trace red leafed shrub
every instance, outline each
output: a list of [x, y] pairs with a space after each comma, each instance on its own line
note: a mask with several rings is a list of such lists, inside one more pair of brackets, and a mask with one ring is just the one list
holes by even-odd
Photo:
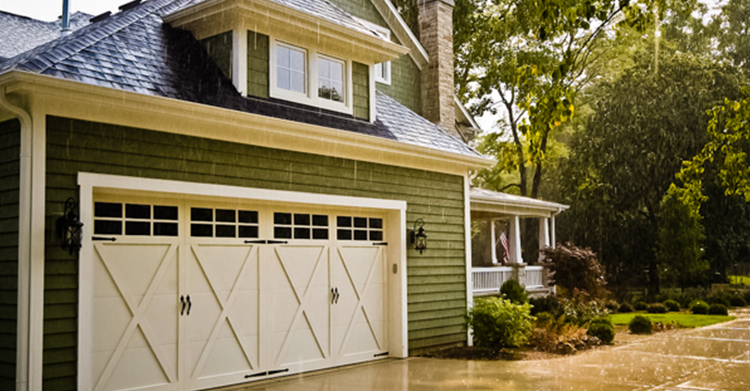
[[557, 285], [569, 292], [580, 291], [585, 291], [593, 298], [601, 298], [607, 295], [604, 265], [600, 264], [595, 253], [589, 248], [580, 248], [568, 242], [564, 245], [558, 244], [556, 248], [548, 247], [542, 250], [544, 257], [543, 263], [548, 266], [550, 273], [550, 285]]

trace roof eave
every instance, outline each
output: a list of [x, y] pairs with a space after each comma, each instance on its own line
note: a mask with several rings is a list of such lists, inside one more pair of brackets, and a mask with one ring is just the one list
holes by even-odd
[[[204, 137], [210, 136], [200, 132], [191, 133], [183, 129], [186, 123], [207, 124], [215, 131], [210, 138], [271, 148], [296, 150], [302, 152], [381, 163], [455, 174], [466, 173], [467, 170], [491, 167], [496, 161], [483, 157], [447, 152], [368, 135], [271, 117], [169, 98], [114, 89], [38, 74], [14, 70], [0, 74], [0, 86], [9, 94], [31, 94], [55, 103], [49, 106], [59, 110], [48, 114], [99, 122], [106, 121], [111, 123], [113, 117], [120, 119], [119, 125]], [[112, 114], [116, 109], [131, 114], [121, 115]], [[262, 133], [262, 138], [257, 135], [249, 137], [252, 132]], [[102, 110], [92, 109], [97, 105], [102, 106]]]

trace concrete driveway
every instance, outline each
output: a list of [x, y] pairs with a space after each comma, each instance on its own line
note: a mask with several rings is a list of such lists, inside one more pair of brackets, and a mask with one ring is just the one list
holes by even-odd
[[750, 390], [750, 312], [746, 310], [737, 313], [738, 320], [695, 330], [684, 330], [658, 335], [627, 345], [602, 349], [559, 359], [534, 361], [510, 362], [469, 361], [416, 358], [383, 361], [285, 378], [232, 389], [247, 391], [269, 390], [278, 391], [370, 391], [393, 390], [425, 391], [446, 390], [501, 390], [505, 391], [528, 390], [665, 390], [673, 391], [704, 390]]

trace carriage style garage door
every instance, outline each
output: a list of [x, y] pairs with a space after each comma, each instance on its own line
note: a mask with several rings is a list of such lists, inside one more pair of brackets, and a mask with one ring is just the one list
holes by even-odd
[[155, 389], [164, 390], [202, 389], [374, 359], [387, 355], [388, 319], [387, 281], [389, 274], [386, 252], [386, 214], [309, 206], [209, 198], [163, 197], [115, 194], [94, 194], [91, 213], [90, 270], [86, 283], [90, 284], [90, 334], [87, 349], [91, 363], [87, 382], [93, 390]]

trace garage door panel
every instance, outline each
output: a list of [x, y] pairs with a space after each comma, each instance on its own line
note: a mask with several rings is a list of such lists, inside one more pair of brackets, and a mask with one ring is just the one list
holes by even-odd
[[132, 389], [141, 388], [145, 386], [152, 386], [167, 385], [171, 382], [167, 374], [151, 348], [142, 331], [139, 328], [132, 336], [125, 350], [115, 366], [105, 386], [99, 389], [107, 390], [116, 389]]
[[188, 276], [186, 290], [190, 294], [193, 305], [193, 311], [187, 318], [187, 334], [189, 341], [187, 362], [193, 388], [214, 386], [241, 381], [247, 373], [257, 372], [260, 366], [259, 359], [259, 259], [257, 246], [249, 246], [237, 244], [219, 245], [192, 244], [188, 258], [187, 267]]
[[[92, 350], [99, 360], [91, 374], [95, 390], [126, 389], [144, 386], [148, 384], [173, 384], [177, 378], [177, 325], [174, 297], [177, 287], [177, 246], [168, 244], [99, 243], [95, 247], [95, 278], [93, 284], [93, 322], [98, 326], [92, 330]], [[137, 380], [131, 379], [134, 370], [144, 375]], [[140, 269], [141, 274], [134, 274], [132, 269]], [[114, 291], [119, 292], [119, 297], [111, 296]]]
[[[387, 350], [386, 313], [388, 272], [386, 268], [382, 218], [376, 217], [338, 216], [313, 208], [294, 207], [283, 221], [275, 207], [228, 202], [183, 199], [170, 203], [179, 217], [168, 216], [170, 224], [179, 225], [172, 237], [158, 236], [153, 224], [150, 236], [129, 236], [124, 228], [114, 242], [94, 242], [92, 296], [92, 386], [100, 390], [149, 389], [157, 390], [214, 388], [247, 381], [246, 375], [258, 380], [280, 373], [293, 373], [370, 360]], [[128, 215], [127, 201], [110, 202], [123, 207], [124, 217], [98, 216], [101, 221], [127, 222], [141, 217]], [[255, 229], [255, 237], [243, 237], [239, 232], [242, 227]], [[156, 224], [165, 218], [152, 207], [152, 223]], [[139, 204], [146, 211], [148, 203], [144, 197]], [[278, 231], [292, 236], [276, 237]], [[231, 232], [218, 230], [234, 226]]]
[[359, 245], [347, 244], [337, 246], [336, 256], [332, 259], [333, 267], [333, 285], [337, 287], [341, 293], [340, 299], [335, 306], [335, 316], [333, 333], [335, 354], [339, 365], [371, 359], [374, 355], [386, 350], [385, 315], [386, 307], [385, 286], [386, 274], [383, 247], [367, 244]]

